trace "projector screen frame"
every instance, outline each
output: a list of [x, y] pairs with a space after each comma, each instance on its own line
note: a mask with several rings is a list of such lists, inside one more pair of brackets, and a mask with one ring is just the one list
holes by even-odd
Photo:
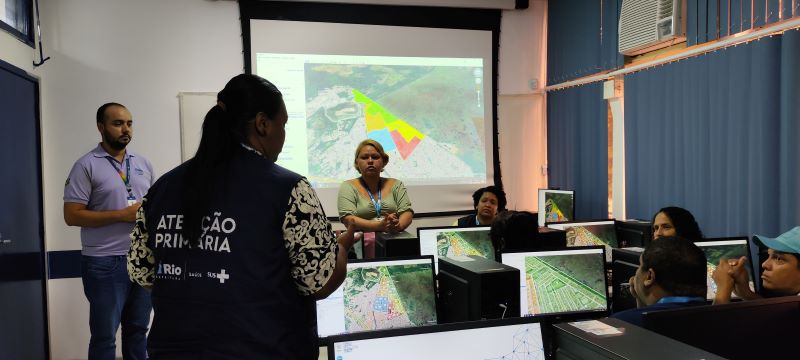
[[[239, 0], [244, 62], [244, 73], [253, 74], [250, 25], [251, 20], [268, 20], [318, 22], [350, 24], [395, 26], [492, 31], [492, 72], [491, 76], [492, 136], [493, 145], [492, 152], [493, 181], [495, 186], [502, 188], [502, 180], [500, 167], [497, 124], [499, 45], [501, 10], [495, 9], [476, 9], [418, 6], [397, 6], [327, 3], [311, 3], [276, 1]], [[474, 213], [474, 207], [463, 210], [450, 211], [418, 212], [413, 213], [416, 218], [464, 215]], [[331, 220], [338, 220], [339, 216], [327, 216]]]

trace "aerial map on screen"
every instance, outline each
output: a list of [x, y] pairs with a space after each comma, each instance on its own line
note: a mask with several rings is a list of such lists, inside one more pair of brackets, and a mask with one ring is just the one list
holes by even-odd
[[490, 259], [494, 259], [494, 248], [489, 237], [489, 230], [484, 231], [448, 231], [442, 232], [437, 235], [437, 250], [438, 256], [443, 256], [448, 257], [470, 255], [475, 255]]
[[332, 184], [338, 186], [340, 179], [346, 179], [353, 174], [352, 158], [340, 156], [351, 152], [362, 139], [369, 138], [378, 141], [390, 156], [390, 165], [386, 171], [395, 173], [405, 179], [428, 179], [435, 182], [455, 179], [483, 181], [486, 174], [483, 96], [482, 91], [482, 68], [467, 66], [429, 66], [305, 63], [306, 112], [308, 143], [309, 171], [308, 178], [316, 185]]
[[[700, 246], [707, 258], [707, 282], [708, 286], [707, 295], [707, 299], [712, 299], [715, 297], [717, 289], [716, 283], [712, 280], [712, 275], [722, 258], [736, 260], [743, 256], [749, 257], [747, 246], [746, 244], [734, 244], [732, 245], [722, 245]], [[753, 273], [749, 261], [744, 263], [745, 265], [748, 276]], [[750, 279], [750, 286], [751, 290], [754, 290], [754, 284], [752, 279]]]
[[556, 222], [569, 221], [573, 220], [573, 194], [548, 192], [545, 195], [545, 222]]
[[573, 255], [531, 256], [525, 257], [525, 268], [528, 297], [528, 312], [532, 314], [563, 312], [606, 308], [605, 273], [603, 261], [593, 254], [577, 254]]
[[347, 332], [427, 325], [436, 323], [435, 293], [433, 285], [431, 264], [406, 265], [363, 267], [348, 270], [343, 289], [345, 320], [345, 328]]
[[586, 246], [601, 245], [606, 247], [606, 262], [612, 262], [612, 248], [617, 248], [616, 229], [613, 221], [609, 224], [584, 224], [572, 226], [567, 225], [564, 229], [566, 232], [567, 247]]

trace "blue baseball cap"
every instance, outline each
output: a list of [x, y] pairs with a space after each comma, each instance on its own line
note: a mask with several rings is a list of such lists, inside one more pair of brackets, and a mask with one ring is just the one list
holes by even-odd
[[774, 238], [765, 237], [760, 235], [754, 235], [754, 238], [761, 242], [764, 246], [777, 251], [788, 253], [800, 254], [800, 226], [797, 226], [792, 229]]

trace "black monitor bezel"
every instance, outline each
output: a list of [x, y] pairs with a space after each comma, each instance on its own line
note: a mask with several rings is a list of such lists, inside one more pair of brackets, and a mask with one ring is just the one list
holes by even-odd
[[539, 316], [530, 316], [526, 317], [516, 317], [500, 319], [491, 319], [413, 327], [389, 329], [355, 333], [332, 336], [328, 338], [329, 342], [326, 344], [328, 352], [328, 360], [335, 360], [335, 354], [334, 347], [336, 343], [354, 341], [424, 334], [465, 330], [533, 323], [539, 323], [541, 331], [543, 348], [545, 355], [545, 359], [553, 359], [551, 352], [553, 341], [551, 326], [551, 318]]
[[[354, 264], [392, 262], [399, 261], [428, 259], [430, 261], [432, 274], [432, 287], [434, 291], [434, 309], [436, 316], [436, 322], [439, 323], [441, 315], [439, 312], [440, 306], [437, 292], [435, 267], [434, 260], [432, 255], [421, 255], [419, 256], [412, 256], [368, 259], [354, 259], [348, 260], [348, 264]], [[327, 345], [331, 337], [344, 335], [369, 333], [382, 330], [368, 330], [354, 333], [330, 335], [326, 336], [320, 336], [319, 334], [318, 323], [317, 326], [317, 334], [319, 345]], [[315, 303], [315, 311], [314, 316], [317, 317], [316, 302]], [[385, 329], [389, 331], [394, 329]]]
[[572, 206], [572, 212], [573, 218], [577, 218], [576, 213], [576, 192], [574, 189], [570, 190], [553, 189], [539, 188], [537, 191], [537, 221], [540, 214], [545, 217], [543, 222], [539, 223], [539, 226], [546, 226], [548, 222], [547, 223], [546, 216], [546, 209], [544, 208], [544, 204], [539, 204], [540, 193], [543, 191], [552, 191], [567, 192], [571, 192], [573, 197]]
[[[583, 317], [575, 317], [571, 316], [583, 314], [590, 315], [597, 314], [597, 317], [607, 316], [610, 312], [611, 300], [608, 287], [608, 275], [609, 263], [605, 262], [606, 256], [605, 246], [599, 245], [590, 246], [568, 247], [561, 249], [552, 249], [536, 251], [505, 251], [501, 252], [501, 263], [508, 266], [513, 266], [503, 262], [502, 256], [506, 254], [537, 253], [563, 251], [572, 251], [592, 249], [601, 249], [603, 258], [603, 273], [602, 277], [604, 282], [603, 288], [605, 293], [606, 303], [605, 309], [584, 310], [564, 312], [534, 314], [520, 315], [520, 317], [548, 317], [556, 319], [579, 319]], [[524, 271], [520, 268], [520, 276], [523, 276]]]

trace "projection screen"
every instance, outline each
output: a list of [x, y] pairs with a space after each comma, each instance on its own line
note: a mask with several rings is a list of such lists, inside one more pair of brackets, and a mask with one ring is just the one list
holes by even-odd
[[299, 21], [249, 19], [250, 65], [253, 73], [270, 80], [282, 91], [289, 115], [286, 142], [277, 163], [307, 177], [316, 190], [328, 216], [337, 216], [336, 199], [340, 182], [360, 176], [353, 165], [357, 143], [368, 138], [379, 141], [391, 158], [382, 176], [400, 179], [407, 186], [415, 213], [448, 213], [472, 209], [471, 194], [476, 188], [494, 184], [493, 99], [493, 31]]

